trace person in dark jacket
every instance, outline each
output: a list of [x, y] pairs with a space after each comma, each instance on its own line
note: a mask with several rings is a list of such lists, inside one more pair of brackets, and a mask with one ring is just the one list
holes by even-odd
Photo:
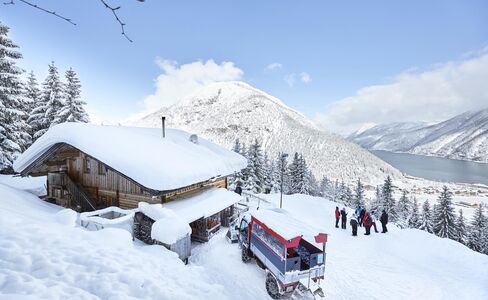
[[338, 225], [341, 214], [338, 207], [336, 207], [335, 214], [336, 222], [335, 227], [338, 228], [340, 227]]
[[363, 207], [360, 211], [360, 213], [358, 219], [359, 226], [361, 227], [363, 224], [366, 211]]
[[241, 186], [237, 186], [235, 189], [235, 193], [239, 194], [240, 196], [242, 193], [242, 187]]
[[350, 220], [350, 224], [352, 228], [352, 236], [357, 236], [358, 221], [357, 220], [356, 214], [354, 214]]
[[380, 217], [380, 221], [382, 225], [382, 233], [386, 233], [388, 231], [386, 226], [388, 222], [388, 215], [385, 210], [382, 210], [382, 213]]
[[347, 213], [344, 207], [341, 211], [341, 225], [342, 229], [346, 229], [347, 215]]
[[372, 225], [372, 221], [371, 216], [369, 212], [365, 212], [365, 214], [363, 220], [363, 224], [365, 228], [365, 235], [370, 235], [370, 229]]

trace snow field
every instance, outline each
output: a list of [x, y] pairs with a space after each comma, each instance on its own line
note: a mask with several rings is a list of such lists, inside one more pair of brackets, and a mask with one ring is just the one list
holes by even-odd
[[209, 283], [205, 270], [200, 267], [186, 266], [178, 259], [177, 255], [160, 246], [141, 246], [133, 242], [129, 232], [119, 229], [110, 228], [98, 231], [87, 231], [79, 227], [66, 226], [57, 222], [55, 215], [61, 208], [44, 202], [32, 195], [0, 184], [0, 212], [2, 216], [0, 223], [0, 298], [9, 299], [30, 295], [37, 299], [223, 299], [224, 286]]

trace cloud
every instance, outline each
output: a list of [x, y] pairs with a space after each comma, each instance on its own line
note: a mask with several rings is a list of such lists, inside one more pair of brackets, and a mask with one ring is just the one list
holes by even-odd
[[265, 71], [275, 71], [282, 68], [282, 64], [280, 63], [274, 62], [276, 63], [272, 63], [266, 66]]
[[291, 87], [294, 87], [296, 82], [296, 74], [294, 73], [289, 74], [285, 75], [284, 79], [287, 84]]
[[386, 123], [406, 121], [424, 121], [428, 122], [444, 120], [467, 110], [488, 108], [488, 53], [486, 49], [476, 55], [468, 58], [464, 56], [462, 60], [449, 62], [431, 67], [426, 70], [411, 69], [396, 76], [388, 84], [369, 86], [359, 89], [354, 96], [345, 98], [330, 105], [323, 114], [317, 114], [316, 119], [326, 128], [341, 133], [350, 132], [359, 128], [366, 123]]
[[212, 82], [241, 80], [244, 72], [240, 69], [232, 62], [223, 62], [219, 64], [210, 59], [206, 61], [199, 60], [194, 62], [180, 65], [174, 61], [157, 59], [157, 63], [163, 71], [155, 80], [156, 91], [151, 95], [147, 96], [144, 100], [144, 111], [148, 113], [164, 106], [168, 106], [177, 102], [187, 95], [200, 88]]
[[298, 79], [303, 83], [307, 84], [308, 83], [312, 80], [310, 75], [306, 72], [302, 72], [299, 74], [293, 73], [287, 74], [284, 78], [285, 82], [291, 87], [294, 87]]
[[312, 80], [311, 79], [310, 75], [306, 72], [302, 72], [301, 74], [300, 72], [300, 78], [303, 83], [308, 83]]

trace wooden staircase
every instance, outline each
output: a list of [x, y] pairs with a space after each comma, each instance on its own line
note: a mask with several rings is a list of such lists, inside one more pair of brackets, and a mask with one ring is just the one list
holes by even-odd
[[62, 189], [66, 192], [66, 196], [68, 201], [66, 205], [78, 211], [92, 211], [96, 210], [95, 200], [94, 202], [89, 194], [85, 191], [83, 187], [72, 180], [67, 174], [63, 172], [57, 173], [49, 173], [48, 176], [49, 184]]

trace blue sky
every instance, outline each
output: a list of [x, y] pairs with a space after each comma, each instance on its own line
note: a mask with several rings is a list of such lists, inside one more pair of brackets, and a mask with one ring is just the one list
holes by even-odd
[[[283, 100], [286, 104], [320, 121], [336, 103], [355, 95], [360, 90], [373, 85], [388, 85], [404, 72], [429, 71], [451, 62], [463, 62], [472, 58], [468, 53], [480, 51], [476, 56], [484, 55], [488, 40], [488, 1], [228, 1], [149, 1], [142, 3], [135, 1], [106, 1], [123, 6], [118, 13], [127, 24], [126, 32], [135, 42], [129, 43], [120, 34], [120, 28], [109, 11], [98, 1], [33, 1], [73, 19], [79, 25], [75, 26], [21, 4], [0, 7], [0, 20], [11, 26], [11, 36], [21, 47], [24, 58], [20, 65], [27, 70], [34, 70], [42, 82], [48, 64], [52, 59], [63, 70], [71, 66], [78, 72], [83, 84], [83, 94], [91, 112], [102, 118], [121, 120], [144, 109], [144, 99], [155, 92], [155, 80], [163, 71], [156, 62], [157, 58], [177, 62], [176, 68], [200, 60], [207, 62], [210, 58], [217, 64], [232, 62], [234, 67], [242, 71], [241, 79]], [[278, 63], [282, 66], [271, 71], [265, 68], [272, 63]], [[310, 80], [306, 82], [300, 80], [302, 72], [308, 74]], [[295, 77], [295, 83], [292, 87], [285, 79]], [[452, 114], [457, 108], [445, 114]]]

